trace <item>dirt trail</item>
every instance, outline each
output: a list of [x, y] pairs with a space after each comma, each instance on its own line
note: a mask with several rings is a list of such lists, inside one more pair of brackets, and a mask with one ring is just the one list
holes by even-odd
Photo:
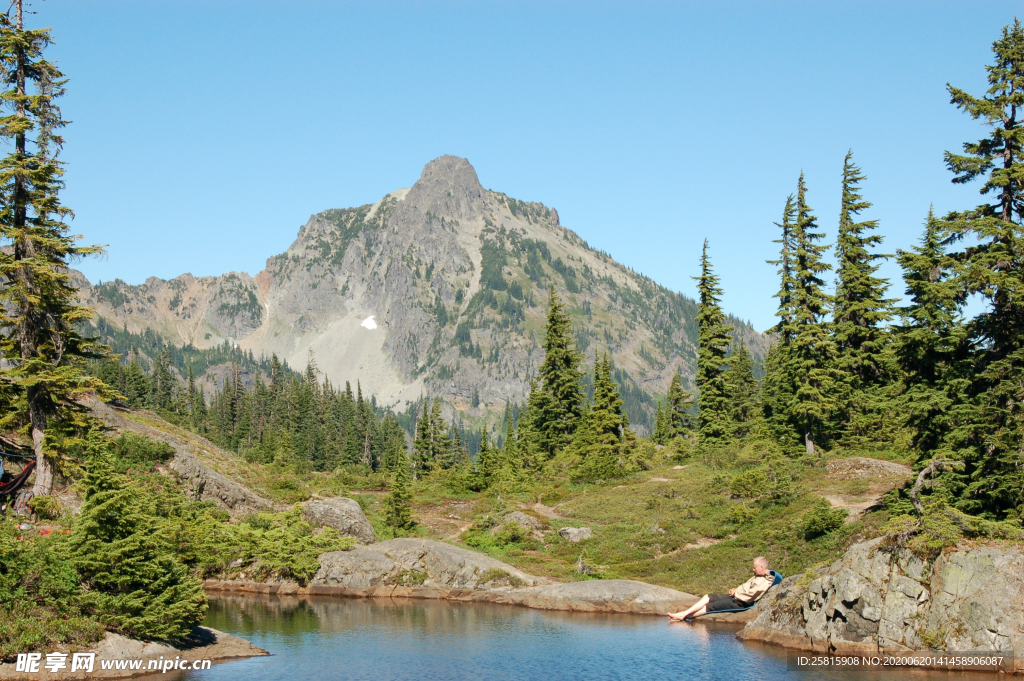
[[563, 519], [567, 517], [558, 512], [555, 507], [547, 506], [542, 503], [542, 497], [538, 495], [538, 499], [536, 503], [532, 504], [519, 503], [519, 507], [525, 510], [532, 510], [541, 516], [550, 519]]
[[[902, 464], [863, 457], [851, 457], [828, 461], [829, 478], [833, 483], [819, 491], [833, 508], [842, 508], [848, 510], [847, 523], [854, 522], [866, 513], [880, 505], [886, 493], [908, 480], [912, 475], [912, 468]], [[858, 481], [860, 488], [853, 490], [842, 486], [850, 485], [852, 481]]]

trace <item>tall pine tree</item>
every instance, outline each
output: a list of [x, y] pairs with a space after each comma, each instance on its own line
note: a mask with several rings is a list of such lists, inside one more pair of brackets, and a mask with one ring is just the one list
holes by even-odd
[[967, 329], [959, 317], [963, 297], [952, 277], [953, 260], [947, 256], [940, 223], [930, 209], [920, 244], [907, 251], [897, 251], [898, 261], [902, 268], [909, 304], [900, 309], [901, 323], [895, 331], [895, 348], [901, 371], [899, 410], [911, 432], [911, 445], [921, 460], [934, 457], [951, 458], [955, 454], [948, 449], [948, 437], [955, 422], [953, 413], [965, 402], [967, 383]]
[[57, 159], [64, 141], [59, 132], [66, 124], [55, 101], [65, 93], [65, 76], [42, 55], [51, 40], [49, 31], [24, 28], [22, 0], [13, 0], [13, 16], [0, 14], [0, 72], [6, 85], [0, 101], [8, 113], [0, 118], [0, 136], [7, 140], [10, 151], [0, 162], [0, 235], [8, 246], [0, 251], [0, 324], [3, 328], [0, 349], [5, 361], [0, 376], [21, 392], [22, 417], [27, 422], [36, 459], [35, 495], [50, 494], [55, 477], [54, 459], [61, 455], [45, 437], [50, 426], [65, 429], [83, 417], [75, 398], [93, 389], [103, 390], [103, 383], [83, 372], [83, 359], [99, 357], [100, 348], [77, 331], [77, 325], [92, 316], [88, 309], [76, 304], [77, 292], [69, 279], [69, 264], [77, 258], [101, 252], [97, 246], [79, 247], [64, 221], [73, 213], [59, 201], [59, 193], [63, 186], [63, 163]]
[[797, 424], [807, 453], [815, 453], [815, 442], [826, 438], [828, 417], [834, 406], [834, 376], [832, 367], [835, 356], [835, 347], [829, 333], [825, 319], [829, 309], [830, 297], [824, 290], [823, 274], [832, 268], [823, 261], [825, 246], [819, 243], [825, 234], [817, 231], [816, 219], [807, 203], [804, 177], [802, 173], [799, 178], [793, 230], [794, 253], [791, 262], [794, 284], [792, 308], [792, 338], [783, 355], [786, 376], [785, 383], [794, 387], [788, 410], [790, 418]]
[[991, 130], [983, 140], [963, 144], [963, 154], [946, 153], [946, 162], [957, 184], [983, 180], [979, 193], [991, 199], [972, 209], [949, 214], [946, 219], [947, 239], [966, 241], [967, 247], [952, 255], [957, 264], [955, 279], [964, 294], [981, 296], [987, 307], [969, 323], [970, 340], [978, 350], [971, 389], [975, 406], [974, 421], [983, 425], [984, 436], [967, 432], [961, 440], [969, 483], [964, 492], [970, 511], [996, 517], [1024, 513], [1024, 361], [1024, 185], [1024, 127], [1017, 118], [1024, 105], [1024, 28], [1017, 20], [993, 43], [994, 63], [987, 67], [989, 88], [984, 96], [976, 97], [958, 88], [948, 86], [952, 103]]
[[577, 348], [573, 337], [571, 320], [553, 287], [551, 287], [544, 345], [545, 357], [539, 369], [539, 393], [530, 405], [530, 412], [541, 448], [549, 459], [570, 442], [583, 409], [585, 398], [583, 387], [582, 357]]
[[701, 276], [694, 278], [698, 281], [699, 307], [697, 318], [699, 329], [699, 340], [697, 370], [698, 411], [700, 444], [705, 445], [721, 444], [729, 439], [729, 403], [725, 382], [726, 357], [731, 341], [732, 327], [725, 323], [725, 316], [720, 307], [721, 290], [717, 276], [713, 274], [707, 254], [707, 240], [705, 240], [701, 258]]

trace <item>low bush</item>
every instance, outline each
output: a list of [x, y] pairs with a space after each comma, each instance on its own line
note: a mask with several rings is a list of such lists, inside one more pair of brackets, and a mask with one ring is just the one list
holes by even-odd
[[810, 540], [830, 533], [843, 526], [848, 513], [847, 509], [832, 509], [827, 499], [820, 499], [815, 505], [804, 517], [804, 531], [806, 539]]
[[63, 511], [63, 506], [57, 498], [47, 495], [41, 495], [32, 498], [28, 503], [29, 506], [38, 519], [43, 520], [54, 520], [59, 519]]

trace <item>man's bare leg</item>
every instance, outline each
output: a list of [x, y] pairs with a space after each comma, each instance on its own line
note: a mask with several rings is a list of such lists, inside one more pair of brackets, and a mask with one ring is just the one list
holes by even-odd
[[669, 613], [668, 615], [671, 620], [676, 621], [681, 621], [694, 616], [698, 616], [704, 614], [706, 611], [706, 606], [709, 601], [709, 596], [704, 594], [696, 603], [686, 610], [675, 613]]

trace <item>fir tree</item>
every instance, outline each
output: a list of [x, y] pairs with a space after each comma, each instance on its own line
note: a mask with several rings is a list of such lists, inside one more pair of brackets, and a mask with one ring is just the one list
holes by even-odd
[[984, 437], [979, 437], [976, 429], [963, 431], [959, 439], [967, 464], [963, 472], [971, 479], [964, 492], [967, 511], [1001, 517], [1012, 510], [1024, 508], [1024, 467], [1020, 463], [1024, 446], [1024, 294], [1024, 162], [1024, 127], [1017, 118], [1024, 103], [1024, 28], [1017, 20], [1003, 29], [1001, 37], [993, 43], [994, 63], [987, 67], [989, 87], [984, 97], [976, 97], [949, 85], [950, 102], [992, 131], [978, 142], [964, 143], [963, 154], [946, 153], [946, 162], [957, 184], [983, 179], [980, 193], [992, 199], [970, 210], [952, 213], [946, 218], [947, 239], [968, 241], [969, 246], [951, 256], [957, 263], [955, 278], [963, 294], [981, 296], [987, 308], [969, 322], [970, 341], [978, 351], [970, 389], [975, 407], [971, 421], [982, 426]]
[[544, 347], [545, 357], [539, 369], [540, 387], [542, 394], [536, 397], [530, 410], [541, 449], [551, 458], [569, 443], [576, 428], [584, 403], [582, 357], [576, 348], [572, 333], [571, 321], [553, 287], [551, 286]]
[[683, 386], [683, 379], [681, 373], [677, 370], [673, 376], [665, 401], [658, 404], [655, 421], [655, 429], [652, 439], [659, 444], [666, 445], [676, 437], [682, 436], [692, 429], [692, 417], [690, 413], [694, 403], [692, 395]]
[[588, 410], [585, 427], [580, 428], [586, 433], [580, 437], [582, 460], [574, 474], [574, 478], [590, 480], [609, 479], [623, 474], [623, 459], [624, 419], [622, 409], [623, 402], [612, 378], [612, 367], [607, 352], [602, 359], [595, 362], [594, 399], [592, 408]]
[[54, 457], [60, 454], [45, 436], [50, 425], [64, 431], [83, 418], [83, 410], [74, 399], [92, 390], [105, 390], [102, 382], [84, 373], [83, 359], [100, 357], [100, 348], [77, 332], [77, 325], [91, 316], [88, 309], [76, 304], [77, 292], [71, 282], [68, 267], [74, 259], [101, 252], [98, 247], [77, 245], [65, 222], [73, 213], [59, 201], [59, 192], [63, 187], [63, 163], [57, 159], [64, 141], [59, 132], [65, 124], [55, 100], [64, 94], [65, 76], [42, 55], [51, 40], [49, 30], [24, 29], [22, 0], [13, 0], [14, 16], [0, 14], [0, 71], [7, 86], [0, 99], [8, 114], [0, 117], [0, 137], [6, 138], [11, 152], [0, 161], [0, 235], [8, 246], [0, 251], [0, 278], [5, 283], [0, 292], [0, 325], [3, 329], [0, 347], [5, 362], [0, 375], [23, 394], [14, 404], [23, 405], [36, 459], [34, 494], [49, 495], [54, 481]]
[[409, 468], [403, 453], [401, 460], [396, 463], [391, 484], [391, 488], [384, 502], [385, 512], [385, 523], [394, 530], [396, 534], [405, 533], [416, 525], [412, 518], [411, 509], [411, 494], [409, 490], [410, 481]]
[[796, 283], [793, 274], [793, 261], [795, 250], [793, 235], [793, 226], [796, 208], [792, 194], [786, 200], [781, 223], [775, 223], [781, 230], [781, 238], [772, 242], [780, 244], [780, 256], [778, 260], [768, 260], [768, 264], [779, 266], [777, 272], [780, 277], [780, 287], [774, 297], [779, 299], [776, 315], [780, 320], [769, 332], [778, 334], [783, 345], [787, 345], [791, 342], [793, 335], [793, 299]]
[[72, 560], [86, 588], [82, 596], [83, 607], [98, 616], [107, 627], [140, 638], [174, 639], [189, 633], [204, 617], [208, 603], [201, 585], [177, 559], [161, 554], [159, 542], [154, 538], [154, 520], [143, 512], [136, 491], [126, 486], [126, 478], [114, 471], [105, 442], [93, 434], [88, 443], [89, 459], [84, 482], [84, 502], [71, 537]]
[[744, 438], [751, 434], [752, 429], [759, 412], [758, 385], [753, 373], [753, 362], [744, 342], [740, 340], [730, 359], [729, 367], [725, 375], [725, 384], [729, 407], [730, 433], [733, 438]]
[[875, 253], [871, 250], [882, 242], [882, 236], [873, 232], [877, 227], [877, 220], [856, 222], [857, 216], [872, 205], [859, 194], [859, 183], [866, 178], [853, 162], [851, 150], [844, 159], [841, 208], [836, 246], [837, 272], [833, 311], [833, 330], [839, 370], [852, 378], [854, 391], [884, 379], [881, 356], [886, 337], [884, 326], [891, 318], [891, 300], [884, 298], [889, 286], [887, 279], [877, 276], [879, 262], [891, 256]]
[[816, 219], [806, 201], [806, 187], [802, 172], [798, 182], [795, 222], [792, 229], [794, 249], [791, 264], [794, 283], [792, 310], [792, 339], [782, 355], [784, 360], [785, 381], [794, 388], [788, 411], [790, 416], [798, 425], [807, 453], [815, 453], [815, 442], [825, 437], [827, 419], [834, 406], [834, 377], [832, 366], [835, 356], [835, 349], [825, 321], [831, 299], [824, 289], [822, 275], [832, 267], [821, 260], [826, 247], [818, 243], [825, 236], [817, 230]]
[[907, 251], [897, 251], [897, 259], [902, 268], [909, 304], [900, 310], [902, 321], [896, 332], [896, 353], [902, 373], [899, 407], [912, 434], [912, 446], [922, 460], [938, 456], [953, 457], [947, 447], [955, 406], [964, 402], [965, 377], [958, 376], [965, 367], [967, 348], [966, 328], [958, 317], [963, 297], [951, 275], [954, 262], [946, 254], [942, 238], [942, 226], [930, 209], [920, 244]]
[[730, 344], [732, 327], [725, 323], [725, 316], [720, 307], [721, 291], [718, 278], [712, 271], [707, 255], [707, 240], [705, 240], [701, 258], [701, 274], [698, 278], [699, 310], [696, 318], [700, 328], [697, 373], [699, 434], [702, 445], [718, 444], [727, 440], [729, 435], [729, 406], [724, 377], [727, 352]]

